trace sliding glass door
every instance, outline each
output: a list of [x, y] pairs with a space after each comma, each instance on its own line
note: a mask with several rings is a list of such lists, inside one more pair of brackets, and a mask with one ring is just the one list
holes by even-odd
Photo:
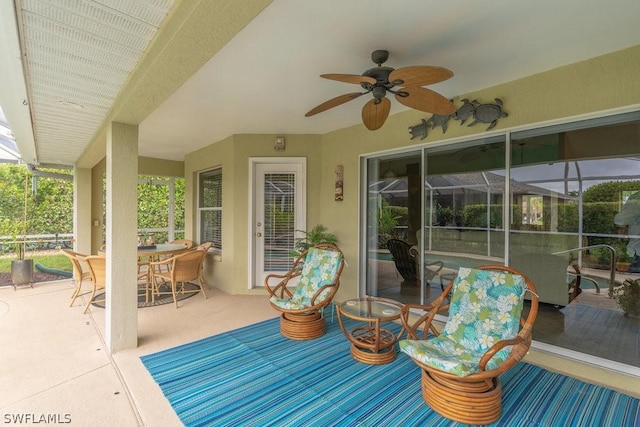
[[366, 279], [361, 284], [362, 293], [409, 302], [427, 303], [438, 296], [443, 286], [455, 276], [459, 267], [498, 263], [515, 267], [534, 281], [542, 304], [533, 337], [537, 344], [561, 352], [565, 349], [599, 358], [603, 365], [613, 362], [640, 368], [640, 350], [637, 346], [638, 320], [625, 315], [624, 304], [619, 303], [625, 281], [640, 279], [640, 111], [435, 146], [431, 144], [402, 153], [373, 156], [363, 159], [363, 231], [366, 263], [361, 269]]

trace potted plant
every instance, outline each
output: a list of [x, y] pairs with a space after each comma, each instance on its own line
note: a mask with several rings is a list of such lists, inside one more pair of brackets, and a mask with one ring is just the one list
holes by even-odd
[[640, 317], [640, 279], [626, 279], [621, 286], [617, 289], [614, 298], [627, 317]]
[[304, 237], [296, 239], [294, 246], [294, 250], [291, 255], [296, 256], [308, 249], [309, 247], [324, 243], [336, 245], [338, 240], [336, 236], [328, 231], [328, 227], [318, 224], [308, 231], [298, 230], [304, 234]]
[[23, 215], [20, 221], [12, 222], [9, 226], [12, 231], [14, 250], [16, 254], [17, 258], [11, 262], [11, 277], [14, 288], [20, 285], [32, 284], [33, 278], [33, 259], [25, 259], [26, 251], [27, 215], [28, 189], [28, 176], [26, 173], [25, 178], [25, 186], [23, 195], [24, 199], [23, 208]]
[[628, 272], [630, 264], [632, 260], [628, 254], [626, 244], [620, 243], [615, 247], [617, 259], [616, 257], [616, 270], [620, 272]]

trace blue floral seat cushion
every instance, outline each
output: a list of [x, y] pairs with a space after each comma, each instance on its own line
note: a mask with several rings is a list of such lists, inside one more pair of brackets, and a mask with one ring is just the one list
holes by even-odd
[[[336, 281], [336, 277], [342, 261], [342, 253], [330, 250], [314, 248], [312, 247], [307, 252], [298, 284], [295, 289], [291, 298], [280, 298], [273, 296], [269, 299], [273, 304], [281, 308], [289, 310], [301, 310], [310, 307], [313, 297], [322, 286], [330, 284]], [[317, 304], [325, 300], [331, 289], [327, 289], [315, 299], [315, 303]]]
[[[479, 371], [479, 361], [489, 348], [498, 341], [515, 338], [519, 330], [519, 325], [526, 285], [523, 276], [498, 271], [480, 270], [461, 267], [454, 283], [448, 318], [441, 334], [437, 337], [424, 340], [401, 340], [399, 346], [402, 351], [425, 365], [462, 377]], [[497, 368], [505, 359], [512, 349], [508, 346], [499, 351], [487, 364], [486, 370]]]

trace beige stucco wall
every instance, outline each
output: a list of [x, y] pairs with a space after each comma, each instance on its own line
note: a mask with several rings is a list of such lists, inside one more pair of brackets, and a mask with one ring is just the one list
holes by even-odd
[[194, 192], [197, 187], [197, 172], [221, 166], [223, 170], [223, 191], [222, 195], [223, 207], [223, 250], [221, 256], [210, 256], [207, 260], [207, 280], [215, 286], [230, 293], [264, 293], [263, 289], [249, 289], [249, 189], [250, 165], [248, 160], [252, 157], [305, 157], [307, 164], [307, 224], [312, 226], [321, 221], [321, 200], [308, 195], [317, 194], [321, 184], [321, 179], [326, 179], [321, 172], [321, 152], [320, 135], [290, 135], [286, 137], [286, 151], [278, 152], [273, 149], [273, 142], [276, 135], [236, 135], [190, 154], [185, 159], [186, 194], [184, 203], [187, 208], [185, 224], [187, 238], [197, 239], [195, 200]]
[[138, 175], [146, 175], [170, 177], [184, 177], [184, 162], [144, 157], [138, 157]]

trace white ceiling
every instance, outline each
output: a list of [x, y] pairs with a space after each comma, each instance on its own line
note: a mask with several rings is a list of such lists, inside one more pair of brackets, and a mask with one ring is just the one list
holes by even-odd
[[[386, 66], [435, 65], [448, 68], [456, 74], [449, 80], [430, 87], [448, 98], [640, 44], [640, 0], [494, 0], [485, 2], [408, 0], [383, 1], [375, 0], [275, 0], [140, 124], [139, 151], [142, 156], [182, 160], [184, 155], [234, 134], [249, 133], [271, 134], [322, 133], [361, 123], [361, 108], [368, 99], [362, 97], [312, 117], [303, 116], [308, 110], [336, 95], [357, 91], [357, 86], [319, 78], [322, 73], [359, 74], [375, 65], [369, 60], [372, 50], [385, 49], [391, 53]], [[170, 0], [74, 1], [70, 0], [21, 0], [22, 7], [38, 11], [22, 11], [24, 41], [30, 61], [31, 94], [39, 163], [74, 164], [92, 138], [125, 80], [172, 4]], [[41, 82], [55, 97], [56, 108], [47, 108], [35, 102]], [[87, 52], [100, 52], [110, 65], [79, 66]], [[78, 79], [84, 82], [77, 97], [65, 98], [64, 89]], [[112, 82], [87, 85], [86, 78], [97, 79], [98, 70], [115, 78]], [[55, 53], [61, 39], [80, 53], [68, 56]], [[72, 116], [68, 101], [83, 105], [83, 114]], [[392, 99], [392, 114], [407, 109]], [[114, 34], [97, 33], [107, 25]], [[44, 9], [51, 14], [42, 19]], [[42, 32], [54, 28], [57, 33]]]

